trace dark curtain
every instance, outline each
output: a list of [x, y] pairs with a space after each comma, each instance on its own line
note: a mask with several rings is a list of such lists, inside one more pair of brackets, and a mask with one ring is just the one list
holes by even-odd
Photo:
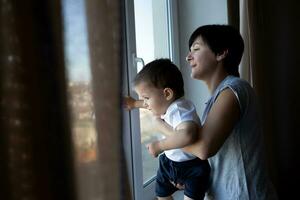
[[122, 113], [121, 96], [123, 50], [126, 48], [122, 46], [124, 27], [122, 25], [124, 5], [118, 0], [101, 1], [97, 0], [88, 0], [86, 3], [86, 9], [88, 33], [88, 40], [90, 52], [90, 59], [92, 75], [96, 121], [96, 127], [98, 134], [98, 151], [99, 153], [97, 163], [98, 168], [97, 173], [98, 179], [97, 183], [98, 185], [96, 190], [99, 192], [98, 198], [104, 200], [113, 199], [117, 200], [122, 199], [130, 200], [131, 196], [127, 174], [126, 165], [122, 143], [121, 125], [122, 125], [121, 119]]
[[267, 140], [272, 141], [274, 149], [269, 149], [269, 153], [273, 153], [274, 168], [276, 169], [277, 183], [277, 188], [279, 193], [280, 199], [290, 199], [298, 195], [298, 184], [292, 181], [293, 179], [298, 180], [300, 177], [299, 169], [300, 165], [297, 149], [300, 145], [299, 141], [300, 137], [298, 128], [299, 120], [298, 113], [300, 110], [298, 99], [300, 93], [298, 77], [300, 72], [299, 68], [300, 58], [298, 54], [300, 45], [299, 12], [297, 9], [298, 1], [270, 1], [257, 1], [254, 7], [255, 9], [253, 16], [253, 20], [255, 24], [255, 33], [254, 37], [256, 40], [256, 60], [254, 61], [255, 71], [254, 70], [256, 87], [261, 98], [266, 130], [269, 136]]
[[239, 10], [240, 12], [239, 5], [239, 0], [227, 0], [227, 4], [228, 20], [228, 24], [232, 25], [233, 26], [238, 30], [239, 30], [240, 24], [240, 14]]
[[295, 0], [281, 1], [266, 0], [264, 1], [256, 0], [250, 1], [243, 1], [247, 3], [249, 22], [249, 27], [251, 34], [251, 59], [252, 77], [253, 85], [258, 95], [261, 104], [261, 108], [263, 115], [263, 122], [266, 141], [266, 149], [268, 157], [269, 168], [280, 199], [292, 199], [298, 196], [298, 183], [297, 181], [300, 177], [299, 169], [300, 165], [298, 151], [300, 136], [298, 128], [300, 107], [298, 101], [300, 92], [299, 85], [299, 75], [300, 71], [299, 66], [300, 60], [300, 56], [298, 55], [300, 42], [300, 30], [299, 25], [300, 13], [298, 9], [299, 2]]
[[6, 200], [15, 199], [45, 200], [50, 199], [75, 199], [73, 181], [72, 157], [68, 119], [68, 110], [66, 104], [61, 28], [60, 1], [44, 1], [30, 0], [26, 1], [10, 0], [1, 0], [0, 5], [1, 18], [0, 29], [0, 54], [1, 58], [0, 71], [0, 109], [1, 113], [0, 132], [0, 156], [1, 160], [0, 167], [1, 173], [0, 184], [1, 198]]
[[[127, 182], [126, 169], [122, 149], [121, 130], [121, 105], [120, 101], [122, 48], [121, 43], [122, 27], [120, 22], [123, 7], [118, 0], [102, 1], [86, 1], [89, 46], [92, 76], [93, 96], [95, 107], [95, 117], [97, 133], [97, 158], [93, 165], [86, 167], [82, 174], [78, 174], [74, 156], [74, 147], [72, 136], [70, 109], [68, 101], [63, 35], [62, 0], [0, 0], [0, 54], [1, 58], [0, 71], [0, 167], [0, 199], [7, 200], [23, 199], [30, 200], [58, 200], [93, 199], [108, 200], [131, 199]], [[81, 189], [87, 182], [91, 183], [91, 178], [94, 184], [92, 188]], [[93, 173], [87, 171], [92, 167]]]

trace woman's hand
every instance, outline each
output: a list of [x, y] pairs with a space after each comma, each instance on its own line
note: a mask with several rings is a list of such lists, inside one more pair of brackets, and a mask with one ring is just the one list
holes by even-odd
[[151, 121], [151, 127], [153, 127], [153, 130], [158, 132], [166, 136], [174, 134], [173, 133], [173, 128], [162, 119], [158, 116], [153, 115]]
[[151, 120], [151, 125], [155, 131], [160, 132], [162, 131], [162, 127], [163, 127], [165, 123], [164, 120], [162, 120], [160, 116], [156, 115], [152, 115]]
[[171, 182], [174, 186], [180, 190], [184, 190], [185, 189], [185, 185], [184, 185], [177, 183], [176, 186], [174, 182]]
[[152, 157], [157, 157], [161, 152], [162, 154], [162, 149], [160, 147], [160, 143], [159, 141], [155, 141], [151, 143], [146, 145], [150, 155], [154, 156]]

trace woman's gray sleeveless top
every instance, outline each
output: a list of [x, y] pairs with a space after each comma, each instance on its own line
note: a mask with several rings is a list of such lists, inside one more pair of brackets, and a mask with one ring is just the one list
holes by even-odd
[[204, 123], [208, 114], [219, 94], [225, 89], [229, 88], [235, 95], [239, 103], [240, 109], [240, 118], [229, 137], [228, 137], [223, 145], [219, 150], [217, 154], [208, 159], [211, 166], [211, 185], [208, 194], [211, 197], [206, 199], [225, 200], [258, 200], [277, 199], [271, 183], [270, 184], [266, 170], [263, 149], [263, 138], [257, 104], [255, 100], [256, 97], [252, 88], [245, 80], [232, 76], [227, 76], [218, 86], [208, 101], [202, 117], [202, 123]]

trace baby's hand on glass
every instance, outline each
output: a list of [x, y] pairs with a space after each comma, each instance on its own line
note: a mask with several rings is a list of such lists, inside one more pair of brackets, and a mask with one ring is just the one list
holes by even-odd
[[160, 147], [160, 143], [159, 141], [155, 141], [146, 145], [150, 155], [154, 156], [152, 157], [157, 157], [161, 152], [162, 154], [162, 151]]
[[134, 109], [135, 107], [135, 105], [136, 99], [135, 99], [130, 96], [124, 96], [123, 99], [123, 107], [128, 110]]

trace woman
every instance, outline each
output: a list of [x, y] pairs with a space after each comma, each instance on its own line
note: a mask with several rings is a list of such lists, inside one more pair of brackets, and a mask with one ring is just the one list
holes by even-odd
[[[239, 32], [229, 25], [206, 25], [200, 27], [193, 32], [189, 40], [189, 45], [190, 51], [186, 58], [191, 68], [191, 77], [205, 82], [211, 94], [210, 98], [207, 102], [202, 118], [202, 127], [199, 128], [199, 138], [195, 143], [183, 149], [203, 159], [208, 159], [211, 166], [211, 182], [209, 191], [206, 198], [220, 200], [231, 200], [235, 199], [244, 200], [256, 200], [277, 199], [275, 192], [268, 178], [266, 170], [263, 149], [262, 132], [257, 105], [253, 88], [245, 81], [239, 78], [238, 67], [243, 53], [244, 45], [243, 40]], [[162, 124], [159, 129], [165, 133], [173, 131], [166, 124]]]

